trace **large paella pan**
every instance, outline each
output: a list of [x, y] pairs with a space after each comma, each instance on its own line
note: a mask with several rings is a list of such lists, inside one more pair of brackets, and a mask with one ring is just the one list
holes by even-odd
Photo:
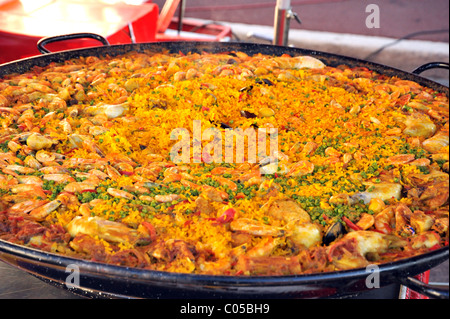
[[75, 271], [78, 288], [131, 297], [183, 297], [195, 292], [200, 296], [281, 297], [311, 297], [344, 295], [399, 281], [427, 290], [409, 278], [448, 259], [448, 88], [415, 75], [372, 63], [324, 53], [291, 48], [250, 44], [156, 43], [148, 44], [108, 46], [48, 54], [0, 66], [2, 127], [2, 206], [0, 218], [1, 259], [49, 280], [67, 285], [67, 269]]

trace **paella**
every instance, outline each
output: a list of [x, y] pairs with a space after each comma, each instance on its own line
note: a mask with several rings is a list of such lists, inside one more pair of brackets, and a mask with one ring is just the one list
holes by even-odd
[[412, 81], [386, 76], [362, 67], [329, 66], [310, 56], [273, 56], [262, 54], [248, 55], [242, 52], [207, 53], [131, 52], [120, 56], [82, 57], [33, 68], [28, 72], [4, 76], [0, 81], [0, 239], [62, 255], [116, 265], [171, 272], [234, 276], [307, 274], [365, 267], [411, 257], [448, 245], [448, 195], [449, 109], [447, 96]]

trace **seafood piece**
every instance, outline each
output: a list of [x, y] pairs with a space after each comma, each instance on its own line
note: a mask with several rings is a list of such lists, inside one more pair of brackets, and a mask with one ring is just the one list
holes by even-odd
[[301, 176], [314, 173], [314, 168], [315, 168], [314, 164], [308, 161], [300, 161], [291, 166], [289, 171], [287, 174], [288, 177], [294, 176]]
[[16, 177], [19, 183], [24, 184], [30, 184], [38, 186], [42, 186], [43, 184], [43, 183], [42, 179], [37, 176], [25, 176], [21, 175]]
[[84, 112], [89, 115], [94, 116], [102, 114], [107, 116], [108, 119], [114, 119], [126, 114], [129, 109], [129, 105], [126, 101], [125, 103], [117, 104], [99, 104], [91, 106], [88, 107], [84, 109]]
[[90, 136], [77, 134], [73, 134], [69, 136], [69, 141], [73, 148], [83, 148], [91, 152], [96, 153], [102, 157], [106, 155]]
[[[392, 245], [401, 245], [400, 239], [396, 239], [377, 232], [367, 231], [355, 231], [346, 234], [343, 238], [339, 240], [329, 247], [328, 254], [329, 259], [337, 268], [342, 270], [363, 267], [367, 266], [371, 262], [367, 259], [370, 254], [374, 254], [386, 252]], [[404, 241], [404, 245], [406, 245], [406, 241]]]
[[176, 194], [170, 194], [168, 195], [157, 195], [155, 196], [155, 200], [162, 203], [170, 203], [170, 202], [178, 200], [180, 197], [180, 195]]
[[[246, 255], [250, 257], [260, 257], [269, 256], [280, 244], [280, 238], [274, 238], [269, 236], [267, 237], [266, 237], [258, 243], [246, 251]], [[243, 245], [244, 246], [243, 248], [247, 246]]]
[[325, 233], [323, 239], [323, 244], [327, 246], [345, 234], [346, 231], [345, 228], [341, 222], [336, 222], [329, 226], [329, 227]]
[[400, 155], [392, 156], [387, 159], [387, 163], [395, 165], [406, 164], [411, 162], [415, 159], [415, 155], [413, 154], [402, 154]]
[[372, 227], [373, 226], [375, 221], [374, 216], [366, 213], [363, 213], [360, 217], [359, 221], [356, 224], [360, 229], [365, 230], [366, 230]]
[[397, 200], [401, 198], [402, 185], [394, 183], [380, 183], [376, 184], [370, 183], [366, 183], [367, 190], [365, 192], [355, 193], [354, 195], [350, 196], [351, 202], [356, 203], [362, 200], [365, 204], [369, 204], [371, 200], [376, 198], [380, 199], [384, 201], [389, 200], [393, 198], [397, 199]]
[[322, 231], [321, 227], [317, 224], [309, 222], [299, 222], [299, 220], [295, 220], [297, 221], [292, 221], [286, 225], [287, 237], [296, 245], [305, 248], [309, 248], [319, 244], [322, 242]]
[[449, 145], [449, 122], [447, 122], [445, 126], [441, 129], [432, 137], [423, 141], [422, 145], [424, 149], [433, 154], [437, 153], [443, 148]]
[[404, 204], [401, 204], [396, 207], [395, 212], [395, 230], [397, 234], [402, 235], [410, 235], [414, 234], [414, 230], [410, 225], [410, 220], [412, 213], [412, 212], [409, 208], [409, 207]]
[[33, 150], [40, 150], [50, 148], [55, 144], [55, 141], [44, 136], [38, 133], [31, 133], [26, 140], [27, 145]]
[[256, 236], [265, 236], [280, 237], [285, 235], [285, 230], [279, 227], [268, 225], [246, 218], [240, 218], [233, 220], [230, 224], [230, 229], [233, 231], [237, 231], [247, 233]]
[[417, 210], [410, 216], [410, 223], [413, 228], [414, 228], [415, 232], [419, 234], [427, 231], [430, 230], [434, 223], [434, 221], [432, 217], [428, 215], [427, 216], [424, 212]]
[[123, 198], [131, 200], [135, 200], [136, 198], [137, 197], [130, 193], [129, 192], [114, 188], [108, 188], [107, 191], [108, 194], [114, 197]]
[[235, 191], [237, 190], [237, 186], [234, 182], [227, 178], [225, 178], [221, 176], [213, 176], [213, 180], [214, 179], [218, 182], [223, 186], [225, 186], [230, 189], [230, 190]]
[[20, 182], [17, 179], [17, 178], [10, 176], [5, 176], [0, 174], [0, 190], [10, 190], [11, 186], [16, 185]]
[[419, 200], [423, 202], [431, 208], [437, 208], [444, 205], [448, 202], [449, 194], [449, 180], [444, 180], [442, 181], [437, 181], [430, 183], [421, 195], [420, 194]]
[[308, 213], [301, 208], [297, 203], [289, 199], [285, 200], [277, 200], [270, 204], [267, 210], [268, 215], [275, 218], [286, 222], [285, 228], [287, 233], [286, 235], [295, 245], [308, 248], [321, 242], [322, 238], [322, 229], [316, 224], [311, 222], [311, 218]]
[[64, 187], [64, 191], [72, 193], [75, 193], [85, 191], [95, 191], [97, 185], [94, 184], [89, 182], [73, 182], [68, 184]]
[[4, 167], [2, 171], [8, 174], [8, 173], [14, 176], [14, 175], [18, 175], [15, 172], [22, 174], [31, 174], [35, 172], [35, 169], [32, 168], [19, 165], [6, 165], [8, 166]]
[[44, 205], [44, 204], [48, 203], [48, 200], [25, 200], [27, 201], [20, 202], [13, 205], [8, 208], [8, 212], [13, 213], [28, 213], [33, 210]]
[[44, 174], [42, 177], [42, 179], [49, 181], [53, 181], [58, 183], [75, 182], [75, 179], [71, 176], [68, 174], [56, 173], [58, 174]]
[[59, 207], [62, 203], [60, 200], [56, 199], [30, 211], [29, 215], [36, 220], [41, 220], [45, 219], [48, 215]]
[[43, 150], [40, 150], [36, 152], [35, 156], [36, 160], [37, 160], [41, 163], [51, 162], [55, 160], [56, 158], [56, 154]]
[[385, 234], [390, 234], [393, 230], [394, 227], [395, 229], [395, 222], [394, 215], [395, 211], [394, 211], [393, 207], [389, 207], [378, 213], [374, 218], [374, 225], [377, 230]]
[[135, 230], [121, 223], [116, 222], [103, 219], [99, 217], [88, 217], [76, 216], [66, 227], [67, 230], [72, 237], [82, 234], [88, 235], [112, 242], [123, 243], [133, 243], [137, 241], [138, 237], [138, 232]]
[[299, 222], [311, 222], [311, 218], [309, 214], [304, 210], [295, 202], [289, 199], [284, 200], [277, 200], [270, 204], [268, 208], [268, 215], [278, 219], [283, 220], [287, 223], [294, 221]]
[[426, 115], [422, 113], [414, 113], [410, 116], [406, 117], [406, 119], [402, 120], [406, 127], [403, 131], [407, 135], [415, 137], [422, 137], [427, 138], [432, 136], [436, 132], [437, 128], [433, 121]]
[[423, 233], [422, 233], [415, 236], [411, 238], [410, 243], [411, 241], [411, 247], [414, 249], [428, 248], [427, 249], [435, 247], [440, 247], [440, 235], [433, 231], [428, 231]]

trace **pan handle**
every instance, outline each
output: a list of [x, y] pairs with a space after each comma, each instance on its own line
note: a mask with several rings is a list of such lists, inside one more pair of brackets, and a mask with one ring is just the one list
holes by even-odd
[[428, 297], [436, 299], [449, 299], [449, 291], [448, 287], [446, 288], [442, 288], [427, 284], [413, 277], [407, 277], [405, 278], [399, 278], [401, 284], [417, 292]]
[[427, 63], [419, 67], [412, 71], [413, 74], [417, 74], [418, 75], [427, 70], [436, 68], [449, 69], [449, 63], [441, 62], [429, 62], [431, 63]]
[[55, 42], [75, 39], [86, 38], [91, 38], [99, 41], [105, 46], [109, 46], [110, 44], [107, 39], [100, 35], [92, 33], [72, 33], [74, 34], [70, 34], [54, 36], [47, 37], [40, 39], [37, 43], [37, 47], [39, 51], [43, 54], [52, 53], [44, 46], [50, 43]]

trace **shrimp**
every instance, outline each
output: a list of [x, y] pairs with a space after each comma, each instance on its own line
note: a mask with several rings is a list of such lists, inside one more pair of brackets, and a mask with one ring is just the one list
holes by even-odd
[[204, 196], [210, 200], [217, 202], [221, 202], [225, 200], [229, 197], [228, 193], [225, 192], [217, 189], [211, 186], [207, 185], [202, 185], [201, 188], [203, 190], [202, 193]]
[[169, 203], [177, 200], [181, 198], [180, 195], [176, 194], [171, 194], [167, 195], [157, 195], [155, 196], [155, 200], [162, 203]]
[[85, 191], [95, 191], [96, 187], [96, 185], [92, 183], [86, 182], [71, 182], [64, 187], [64, 191], [72, 193], [75, 193]]
[[43, 180], [52, 181], [58, 183], [75, 182], [75, 179], [71, 176], [69, 174], [65, 174], [59, 173], [57, 174], [44, 174], [42, 177]]
[[36, 160], [37, 160], [41, 163], [45, 164], [45, 163], [54, 161], [56, 159], [56, 155], [55, 153], [51, 153], [47, 151], [43, 150], [39, 150], [35, 155]]
[[246, 233], [250, 234], [254, 236], [265, 236], [280, 237], [285, 235], [285, 230], [279, 227], [264, 224], [260, 222], [255, 221], [248, 218], [239, 218], [234, 220], [230, 224], [230, 229], [233, 231], [237, 231]]
[[291, 166], [291, 167], [288, 173], [287, 174], [288, 177], [292, 177], [307, 175], [313, 173], [315, 167], [314, 164], [308, 161], [300, 161]]
[[383, 210], [374, 217], [374, 225], [377, 230], [385, 234], [389, 234], [393, 231], [394, 225], [394, 215], [395, 211], [394, 211], [393, 207], [388, 207]]
[[131, 200], [135, 200], [136, 198], [137, 197], [130, 193], [119, 189], [113, 188], [108, 188], [107, 191], [108, 194], [114, 197], [123, 198]]
[[17, 203], [8, 208], [8, 212], [13, 213], [28, 213], [37, 208], [42, 206], [47, 203], [48, 203], [48, 200], [37, 200], [32, 199]]
[[4, 167], [2, 171], [7, 174], [9, 174], [13, 176], [17, 176], [18, 174], [16, 173], [25, 174], [31, 174], [35, 172], [35, 169], [32, 168], [19, 165], [6, 165], [8, 166]]
[[60, 200], [56, 199], [32, 210], [33, 211], [30, 211], [29, 215], [36, 220], [44, 220], [48, 215], [59, 207], [62, 203]]
[[213, 176], [213, 179], [217, 181], [218, 182], [223, 186], [225, 186], [229, 188], [230, 190], [235, 191], [237, 190], [237, 186], [236, 183], [233, 182], [227, 178], [225, 178], [221, 176]]
[[33, 155], [28, 155], [24, 160], [24, 165], [25, 165], [36, 170], [42, 168], [42, 163], [37, 160]]
[[27, 176], [19, 175], [21, 176], [17, 176], [17, 179], [20, 184], [30, 184], [42, 187], [43, 186], [43, 182], [40, 177], [34, 176]]
[[281, 243], [281, 242], [280, 238], [275, 238], [268, 236], [252, 247], [246, 251], [246, 255], [250, 257], [260, 257], [269, 256]]
[[415, 159], [415, 155], [413, 154], [402, 154], [400, 155], [392, 156], [387, 159], [387, 163], [395, 165], [406, 164], [411, 162]]

